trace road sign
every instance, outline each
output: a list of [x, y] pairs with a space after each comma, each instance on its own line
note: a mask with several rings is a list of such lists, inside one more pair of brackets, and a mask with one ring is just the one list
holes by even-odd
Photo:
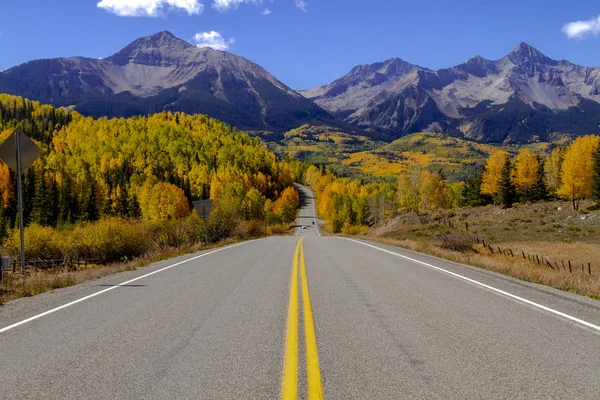
[[42, 151], [24, 132], [17, 128], [0, 147], [0, 158], [12, 169], [16, 172], [17, 178], [18, 211], [19, 219], [20, 241], [20, 251], [21, 269], [24, 279], [25, 275], [24, 231], [23, 212], [22, 185], [22, 177], [23, 171], [28, 169], [37, 158], [41, 155]]
[[0, 157], [14, 172], [18, 172], [17, 147], [17, 137], [20, 137], [20, 143], [21, 167], [22, 172], [25, 172], [42, 153], [42, 151], [27, 135], [18, 129], [17, 128], [0, 146]]
[[198, 213], [201, 218], [209, 218], [212, 207], [213, 201], [211, 200], [201, 200], [197, 201], [192, 201], [194, 207]]
[[194, 207], [204, 222], [204, 229], [206, 244], [209, 245], [208, 233], [208, 229], [206, 221], [209, 218], [212, 207], [213, 201], [211, 200], [201, 200], [197, 201], [192, 201]]

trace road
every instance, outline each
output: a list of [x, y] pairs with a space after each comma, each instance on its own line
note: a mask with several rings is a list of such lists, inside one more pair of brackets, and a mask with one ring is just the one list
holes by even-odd
[[302, 188], [305, 200], [299, 224], [310, 225], [293, 236], [268, 238], [160, 262], [149, 266], [0, 306], [0, 391], [2, 399], [306, 399], [600, 399], [600, 302], [444, 260], [380, 244], [319, 235], [312, 223], [314, 212], [311, 192]]

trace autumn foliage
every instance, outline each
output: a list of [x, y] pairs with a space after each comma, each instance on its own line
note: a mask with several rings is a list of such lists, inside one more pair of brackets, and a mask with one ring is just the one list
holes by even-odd
[[[18, 126], [43, 149], [43, 154], [24, 175], [24, 223], [41, 227], [82, 226], [91, 222], [113, 218], [154, 222], [174, 221], [189, 216], [192, 200], [212, 198], [214, 202], [214, 218], [222, 221], [214, 226], [212, 241], [234, 232], [239, 221], [264, 218], [266, 200], [276, 204], [275, 210], [283, 220], [290, 221], [298, 206], [297, 195], [292, 186], [295, 172], [290, 165], [277, 159], [260, 141], [207, 116], [165, 112], [146, 117], [111, 119], [94, 119], [13, 96], [0, 95], [0, 143]], [[4, 163], [0, 163], [0, 239], [7, 237], [16, 225], [15, 176]]]

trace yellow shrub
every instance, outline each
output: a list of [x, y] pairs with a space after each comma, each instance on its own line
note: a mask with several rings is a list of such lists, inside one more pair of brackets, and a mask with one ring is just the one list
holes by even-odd
[[104, 262], [113, 262], [118, 261], [125, 257], [130, 258], [142, 255], [151, 249], [151, 245], [149, 225], [140, 221], [132, 220], [125, 220], [117, 218], [107, 218], [96, 222], [81, 226], [77, 226], [72, 233], [74, 239], [73, 248], [74, 256], [98, 259]]
[[[36, 224], [33, 224], [25, 228], [24, 232], [25, 240], [25, 256], [26, 260], [47, 260], [64, 258], [65, 254], [64, 241], [59, 232], [52, 228], [48, 227], [44, 227]], [[5, 247], [9, 255], [13, 258], [18, 260], [20, 252], [20, 241], [19, 230], [16, 228], [5, 242]]]

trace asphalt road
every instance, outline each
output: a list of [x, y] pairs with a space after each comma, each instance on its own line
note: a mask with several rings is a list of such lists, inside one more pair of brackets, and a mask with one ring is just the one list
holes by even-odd
[[310, 227], [297, 230], [298, 237], [274, 237], [164, 261], [136, 271], [128, 272], [0, 306], [0, 399], [275, 399], [279, 398], [378, 399], [600, 399], [600, 302], [454, 263], [384, 245], [323, 236], [313, 227], [314, 209], [309, 191], [298, 224]]

